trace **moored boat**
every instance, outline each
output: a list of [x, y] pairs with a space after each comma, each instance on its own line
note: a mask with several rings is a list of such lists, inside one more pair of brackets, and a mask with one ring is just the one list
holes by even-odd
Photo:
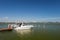
[[21, 30], [30, 29], [35, 26], [31, 25], [25, 25], [22, 23], [20, 24], [16, 25], [18, 24], [12, 24], [13, 29], [16, 30]]

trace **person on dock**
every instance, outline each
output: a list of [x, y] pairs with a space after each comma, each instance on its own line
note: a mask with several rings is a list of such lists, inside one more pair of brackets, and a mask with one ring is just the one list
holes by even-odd
[[12, 27], [10, 23], [8, 26], [8, 29], [12, 29]]

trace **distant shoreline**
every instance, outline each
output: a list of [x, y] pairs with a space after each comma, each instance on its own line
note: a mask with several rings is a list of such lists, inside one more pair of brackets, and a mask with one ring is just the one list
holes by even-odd
[[[60, 22], [23, 22], [24, 23], [60, 23]], [[12, 24], [19, 23], [17, 22], [0, 22], [1, 23], [8, 23]], [[22, 23], [22, 22], [18, 22], [20, 23]]]

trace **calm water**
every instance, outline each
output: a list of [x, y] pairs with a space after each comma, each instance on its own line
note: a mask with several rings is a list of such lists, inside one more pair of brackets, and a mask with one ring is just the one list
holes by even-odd
[[[15, 30], [12, 31], [0, 32], [0, 40], [60, 40], [60, 24], [58, 23], [30, 23], [35, 26], [34, 27], [32, 30], [19, 30], [19, 32], [13, 31]], [[7, 24], [0, 24], [0, 28], [6, 28], [7, 26]]]

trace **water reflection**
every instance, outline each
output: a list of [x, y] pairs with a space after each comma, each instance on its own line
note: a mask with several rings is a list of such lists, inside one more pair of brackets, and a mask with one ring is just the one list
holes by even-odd
[[26, 30], [19, 30], [15, 31], [18, 35], [19, 36], [30, 35], [31, 34], [33, 30], [29, 29], [24, 29]]

